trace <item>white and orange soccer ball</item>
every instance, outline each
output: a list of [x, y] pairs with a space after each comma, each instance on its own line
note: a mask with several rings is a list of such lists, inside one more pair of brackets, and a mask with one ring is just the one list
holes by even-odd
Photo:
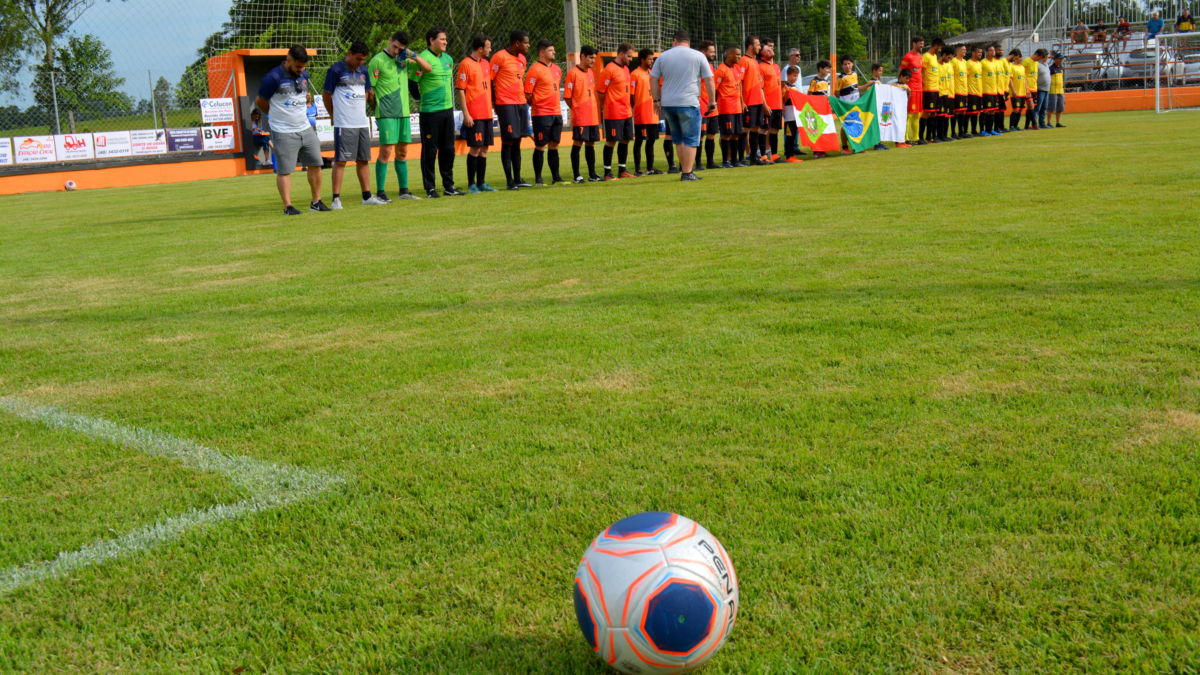
[[695, 669], [707, 662], [727, 640], [737, 616], [739, 599], [737, 578], [728, 555], [717, 539], [698, 523], [675, 513], [649, 512], [626, 517], [602, 531], [586, 550], [580, 562], [574, 582], [574, 602], [577, 620], [587, 642], [601, 659], [624, 673], [679, 673]]

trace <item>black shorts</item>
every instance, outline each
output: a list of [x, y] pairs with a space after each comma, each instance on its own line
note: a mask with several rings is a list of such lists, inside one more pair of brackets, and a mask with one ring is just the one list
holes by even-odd
[[939, 99], [940, 106], [943, 114], [948, 115], [953, 115], [955, 111], [956, 101], [955, 97], [941, 96]]
[[519, 140], [527, 135], [525, 130], [529, 124], [529, 110], [527, 105], [517, 104], [495, 105], [496, 113], [499, 121], [502, 140]]
[[631, 141], [634, 137], [634, 126], [632, 117], [621, 119], [605, 119], [604, 123], [605, 133], [605, 140], [609, 142], [624, 142]]
[[743, 113], [743, 129], [746, 130], [764, 128], [766, 125], [766, 120], [762, 104], [750, 105]]
[[990, 113], [998, 111], [999, 105], [999, 96], [996, 94], [983, 94], [983, 110]]
[[773, 131], [777, 131], [783, 129], [783, 119], [782, 110], [772, 110], [767, 123], [768, 128]]
[[955, 104], [955, 110], [956, 114], [962, 114], [968, 111], [968, 95], [956, 95], [954, 100]]
[[719, 119], [720, 133], [724, 135], [737, 135], [743, 132], [743, 115], [739, 113], [737, 114], [719, 114]]
[[600, 141], [600, 131], [598, 125], [591, 125], [587, 126], [576, 126], [572, 127], [572, 137], [574, 142], [587, 143], [594, 143]]
[[940, 93], [936, 91], [924, 91], [922, 94], [923, 110], [924, 113], [937, 113], [941, 111], [939, 104]]
[[490, 147], [493, 143], [494, 139], [493, 122], [492, 118], [484, 120], [475, 120], [473, 124], [469, 128], [464, 122], [462, 130], [462, 134], [467, 143], [468, 147]]
[[541, 146], [549, 144], [556, 144], [560, 142], [563, 129], [563, 119], [561, 115], [548, 115], [544, 116], [536, 116], [532, 117], [533, 135], [536, 146]]
[[1020, 110], [1024, 109], [1027, 98], [1023, 96], [1013, 96], [1011, 100], [1012, 108], [1014, 110]]
[[715, 115], [702, 118], [702, 135], [714, 135], [720, 133], [720, 123], [719, 116]]
[[971, 114], [978, 114], [983, 108], [983, 97], [980, 95], [968, 95], [968, 106], [967, 111]]
[[637, 138], [644, 140], [656, 140], [659, 136], [659, 124], [635, 124]]

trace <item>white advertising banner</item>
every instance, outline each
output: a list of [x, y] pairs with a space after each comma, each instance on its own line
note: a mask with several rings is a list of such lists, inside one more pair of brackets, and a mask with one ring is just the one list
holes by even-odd
[[58, 160], [78, 160], [94, 158], [92, 136], [89, 132], [81, 134], [67, 134], [54, 136], [57, 156]]
[[13, 162], [11, 138], [0, 138], [0, 166], [11, 165]]
[[234, 101], [232, 98], [203, 98], [199, 99], [202, 116], [202, 122], [205, 124], [210, 124], [222, 122], [235, 122]]
[[133, 155], [149, 155], [167, 153], [167, 147], [165, 131], [157, 129], [150, 129], [148, 130], [136, 130], [129, 132], [131, 137], [131, 147]]
[[93, 144], [96, 158], [126, 157], [132, 155], [132, 145], [130, 131], [93, 132]]
[[15, 164], [29, 164], [56, 160], [54, 136], [50, 135], [43, 136], [23, 136], [13, 138]]
[[231, 150], [235, 148], [234, 137], [234, 128], [230, 126], [201, 127], [202, 137], [202, 146], [205, 151], [218, 150]]
[[318, 137], [321, 142], [334, 142], [334, 130], [331, 120], [328, 118], [317, 118], [316, 123], [316, 130]]

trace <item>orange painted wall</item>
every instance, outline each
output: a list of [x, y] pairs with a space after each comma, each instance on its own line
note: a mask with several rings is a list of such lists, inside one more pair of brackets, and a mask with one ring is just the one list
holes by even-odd
[[[1105, 112], [1131, 110], [1155, 110], [1155, 93], [1153, 88], [1091, 92], [1075, 92], [1065, 94], [1065, 113], [1098, 112]], [[1172, 97], [1175, 107], [1188, 106], [1200, 106], [1200, 87], [1178, 87], [1172, 89]]]

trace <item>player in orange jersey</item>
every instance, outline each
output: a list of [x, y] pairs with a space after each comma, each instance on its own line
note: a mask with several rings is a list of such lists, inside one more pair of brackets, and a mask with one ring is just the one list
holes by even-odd
[[763, 79], [764, 102], [770, 110], [763, 128], [763, 138], [760, 142], [765, 157], [772, 162], [782, 162], [778, 157], [778, 137], [782, 127], [783, 97], [780, 65], [774, 61], [775, 53], [773, 40], [767, 38], [762, 40], [762, 46], [758, 55], [758, 63]]
[[485, 182], [487, 152], [493, 141], [491, 74], [487, 59], [491, 48], [491, 41], [486, 36], [477, 35], [472, 38], [470, 53], [458, 65], [455, 77], [455, 87], [459, 106], [463, 115], [461, 132], [468, 146], [467, 167], [468, 194], [496, 191]]
[[529, 124], [529, 112], [524, 89], [524, 74], [526, 67], [526, 57], [530, 44], [529, 34], [520, 30], [515, 30], [510, 33], [508, 46], [496, 52], [491, 58], [493, 92], [500, 129], [502, 145], [501, 158], [509, 190], [532, 186], [521, 178], [521, 139], [529, 134], [525, 131]]
[[723, 61], [714, 71], [714, 82], [716, 89], [717, 108], [721, 134], [722, 168], [733, 168], [740, 166], [738, 162], [740, 137], [742, 130], [742, 118], [743, 100], [740, 77], [737, 70], [737, 65], [741, 56], [741, 49], [735, 46], [728, 46], [725, 51]]
[[[631, 43], [621, 43], [613, 60], [604, 68], [596, 85], [596, 89], [603, 114], [606, 145], [604, 151], [605, 180], [635, 177], [625, 169], [629, 142], [633, 139], [634, 133], [630, 87], [631, 76], [628, 67], [629, 63], [636, 57], [636, 51]], [[614, 175], [612, 171], [613, 148], [618, 146], [617, 150], [619, 174]]]
[[526, 74], [525, 91], [531, 108], [533, 132], [535, 147], [533, 158], [536, 185], [544, 185], [542, 178], [543, 154], [547, 157], [551, 174], [551, 184], [563, 182], [559, 172], [559, 161], [558, 148], [563, 127], [560, 100], [561, 69], [554, 62], [556, 54], [555, 46], [550, 40], [542, 39], [537, 43], [537, 59]]
[[[709, 169], [717, 169], [722, 167], [714, 162], [715, 157], [716, 137], [720, 133], [719, 114], [717, 109], [709, 110], [706, 87], [700, 87], [700, 109], [703, 116], [702, 123], [702, 131], [704, 138], [704, 150], [706, 161], [702, 168]], [[715, 75], [715, 62], [717, 51], [714, 41], [709, 40], [699, 42], [697, 50], [704, 54], [709, 63], [709, 71]], [[702, 167], [698, 157], [696, 164], [696, 170], [700, 170]]]
[[763, 151], [761, 141], [765, 140], [762, 134], [766, 127], [770, 111], [765, 104], [765, 99], [761, 71], [757, 63], [757, 57], [762, 44], [757, 36], [750, 36], [745, 41], [745, 50], [737, 66], [742, 82], [742, 89], [745, 108], [743, 115], [743, 152], [749, 155], [747, 164], [764, 164], [771, 163], [762, 159]]
[[[648, 175], [660, 175], [664, 173], [654, 168], [654, 147], [659, 135], [659, 117], [655, 109], [654, 101], [651, 96], [650, 71], [655, 59], [653, 50], [644, 47], [638, 52], [637, 66], [631, 73], [631, 88], [633, 100], [633, 117], [635, 132], [633, 147], [635, 174], [639, 176]], [[641, 172], [641, 154], [644, 145], [645, 150], [646, 172]]]
[[571, 119], [573, 143], [571, 158], [575, 184], [586, 182], [580, 171], [580, 156], [581, 148], [586, 148], [586, 158], [589, 170], [588, 181], [595, 182], [603, 180], [596, 172], [594, 144], [600, 140], [599, 121], [594, 74], [592, 70], [597, 52], [596, 48], [589, 45], [585, 45], [580, 48], [579, 62], [568, 70], [565, 80], [563, 95], [569, 106]]

